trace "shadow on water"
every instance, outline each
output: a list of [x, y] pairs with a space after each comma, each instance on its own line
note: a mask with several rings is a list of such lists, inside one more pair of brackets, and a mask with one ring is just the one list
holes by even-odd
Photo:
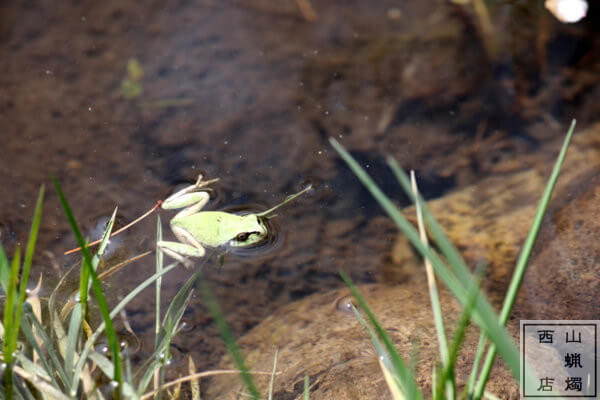
[[[385, 214], [381, 207], [363, 185], [357, 185], [356, 177], [342, 160], [338, 159], [335, 164], [336, 168], [336, 176], [328, 183], [335, 196], [331, 202], [326, 204], [330, 218], [348, 218], [359, 213], [368, 218]], [[378, 154], [351, 152], [352, 155], [359, 163], [372, 177], [382, 191], [395, 201], [398, 207], [403, 208], [412, 203], [397, 181], [386, 161]], [[440, 197], [455, 187], [453, 176], [445, 177], [437, 175], [433, 172], [422, 174], [416, 171], [419, 181], [419, 188], [423, 197], [428, 200]]]

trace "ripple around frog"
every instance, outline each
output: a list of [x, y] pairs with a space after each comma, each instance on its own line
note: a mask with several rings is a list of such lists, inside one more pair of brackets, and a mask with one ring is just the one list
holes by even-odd
[[[284, 236], [279, 226], [273, 218], [263, 220], [267, 230], [267, 235], [263, 240], [249, 247], [242, 247], [232, 246], [228, 244], [223, 247], [228, 254], [240, 259], [255, 258], [263, 257], [280, 248], [283, 243]], [[222, 211], [239, 215], [246, 215], [252, 213], [258, 213], [266, 208], [253, 204], [245, 204], [225, 208]]]

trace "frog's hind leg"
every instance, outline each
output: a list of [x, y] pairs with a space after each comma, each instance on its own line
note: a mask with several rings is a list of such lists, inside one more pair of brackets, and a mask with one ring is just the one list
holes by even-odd
[[188, 267], [192, 264], [190, 258], [202, 258], [205, 254], [205, 249], [193, 236], [183, 229], [177, 227], [173, 227], [172, 230], [175, 235], [180, 242], [166, 241], [161, 241], [157, 242], [157, 246], [161, 248], [165, 253], [181, 262]]

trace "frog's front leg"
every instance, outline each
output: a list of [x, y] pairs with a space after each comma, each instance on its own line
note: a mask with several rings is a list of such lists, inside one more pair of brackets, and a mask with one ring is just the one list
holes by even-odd
[[157, 246], [161, 248], [165, 253], [179, 261], [189, 268], [192, 264], [191, 258], [202, 258], [205, 254], [205, 249], [195, 238], [184, 229], [177, 227], [172, 227], [172, 231], [181, 242], [165, 241], [161, 241], [157, 242]]

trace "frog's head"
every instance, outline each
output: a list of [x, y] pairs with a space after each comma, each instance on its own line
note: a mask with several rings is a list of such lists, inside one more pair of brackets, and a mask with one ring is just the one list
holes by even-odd
[[237, 234], [229, 241], [229, 245], [233, 247], [250, 247], [258, 244], [264, 240], [268, 235], [268, 230], [265, 224], [265, 218], [256, 214], [248, 214], [241, 217], [240, 221], [237, 227]]
[[240, 221], [237, 225], [236, 234], [229, 242], [229, 245], [233, 247], [250, 247], [259, 244], [265, 240], [269, 234], [269, 231], [266, 222], [268, 219], [274, 217], [272, 214], [275, 210], [311, 189], [311, 185], [309, 185], [299, 192], [290, 196], [280, 203], [269, 209], [260, 213], [254, 214], [249, 214], [242, 216]]

